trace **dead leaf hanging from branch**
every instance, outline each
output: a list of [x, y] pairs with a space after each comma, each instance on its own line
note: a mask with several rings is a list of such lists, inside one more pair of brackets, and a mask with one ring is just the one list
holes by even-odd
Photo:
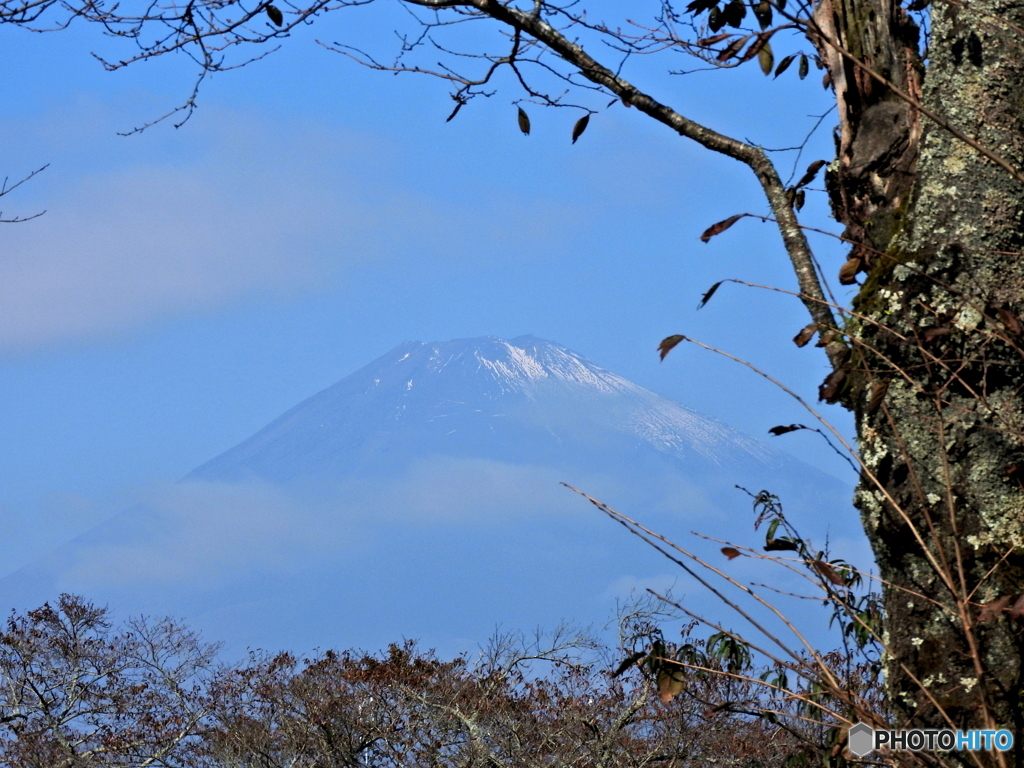
[[732, 216], [724, 220], [718, 222], [712, 225], [701, 234], [700, 240], [706, 244], [711, 238], [720, 234], [732, 226], [738, 221], [748, 215], [744, 213]]
[[663, 361], [667, 355], [673, 348], [686, 339], [685, 336], [677, 334], [667, 337], [661, 341], [658, 347], [660, 358]]

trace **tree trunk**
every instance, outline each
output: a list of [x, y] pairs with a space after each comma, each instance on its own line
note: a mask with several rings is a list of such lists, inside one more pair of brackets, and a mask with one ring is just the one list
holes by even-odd
[[[828, 182], [833, 206], [866, 279], [855, 301], [849, 373], [837, 397], [855, 413], [863, 471], [856, 498], [885, 586], [887, 694], [903, 726], [1007, 729], [1022, 734], [1021, 695], [1024, 562], [1024, 329], [1019, 319], [1024, 313], [1024, 184], [963, 139], [972, 139], [1015, 169], [1024, 165], [1024, 6], [995, 0], [933, 5], [925, 69], [917, 64], [914, 24], [885, 0], [824, 0], [816, 17], [837, 93], [842, 133]], [[867, 68], [891, 83], [886, 85], [867, 75]], [[842, 56], [830, 40], [852, 55]]]

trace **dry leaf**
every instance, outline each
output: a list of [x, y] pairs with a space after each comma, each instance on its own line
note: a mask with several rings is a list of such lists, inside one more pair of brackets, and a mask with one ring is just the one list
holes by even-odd
[[787, 426], [776, 426], [768, 430], [770, 434], [777, 436], [799, 430], [807, 429], [806, 426], [799, 424], [792, 424]]
[[734, 33], [722, 33], [711, 37], [702, 39], [697, 41], [697, 45], [703, 47], [710, 47], [727, 39], [733, 36]]
[[736, 549], [732, 547], [721, 547], [721, 552], [730, 560], [734, 559], [740, 556], [741, 553]]
[[1024, 328], [1017, 317], [1012, 313], [1006, 309], [999, 307], [996, 311], [1002, 324], [1006, 327], [1007, 331], [1014, 336], [1020, 336], [1024, 335]]
[[719, 281], [712, 285], [707, 292], [704, 293], [700, 302], [697, 307], [698, 310], [703, 307], [710, 299], [718, 289], [724, 281]]
[[529, 118], [525, 111], [520, 106], [518, 109], [518, 124], [520, 129], [524, 135], [529, 135], [531, 126]]
[[801, 187], [813, 181], [820, 169], [826, 164], [826, 160], [817, 160], [809, 165], [805, 173], [798, 182], [796, 186]]
[[720, 234], [732, 226], [747, 214], [738, 214], [716, 223], [707, 229], [700, 235], [700, 240], [706, 244], [711, 238]]
[[719, 53], [716, 60], [724, 63], [729, 59], [737, 55], [740, 50], [749, 38], [749, 36], [745, 36], [737, 39]]
[[844, 578], [838, 574], [830, 564], [821, 560], [815, 560], [811, 563], [820, 575], [835, 585], [840, 586], [846, 586], [846, 582]]
[[449, 122], [455, 117], [466, 102], [461, 100], [457, 100], [456, 106], [452, 112], [445, 121]]
[[785, 539], [778, 539], [772, 538], [766, 540], [766, 545], [762, 548], [766, 551], [796, 551], [800, 548], [796, 543]]
[[283, 15], [281, 11], [273, 5], [267, 4], [264, 9], [268, 17], [275, 25], [279, 27], [283, 25]]
[[1018, 597], [1018, 598], [1008, 610], [1008, 616], [1013, 619], [1019, 620], [1024, 618], [1024, 593]]
[[867, 414], [873, 414], [879, 409], [886, 395], [889, 385], [889, 379], [874, 382], [871, 387], [871, 393], [867, 409]]
[[657, 686], [660, 700], [662, 704], [667, 704], [683, 690], [684, 684], [683, 676], [681, 670], [674, 670], [670, 671], [666, 668], [662, 668], [658, 673], [657, 678]]
[[817, 330], [818, 326], [817, 322], [811, 322], [800, 331], [793, 339], [795, 345], [802, 348], [813, 338], [814, 334]]
[[667, 355], [673, 348], [686, 339], [685, 336], [677, 334], [667, 337], [661, 341], [658, 347], [660, 358], [663, 361]]
[[948, 326], [943, 326], [941, 327], [930, 327], [925, 329], [922, 334], [923, 340], [927, 342], [941, 336], [950, 335], [952, 332], [952, 328]]
[[579, 119], [575, 124], [572, 131], [572, 143], [575, 144], [578, 139], [585, 131], [590, 121], [590, 114], [588, 113]]
[[837, 395], [840, 387], [847, 375], [847, 371], [843, 367], [834, 371], [827, 376], [819, 388], [819, 399], [828, 402], [833, 402]]
[[854, 257], [845, 262], [839, 271], [838, 278], [841, 285], [850, 285], [855, 283], [855, 277], [862, 267], [862, 261], [858, 258]]
[[988, 603], [981, 606], [978, 617], [979, 623], [985, 623], [994, 619], [1007, 610], [1012, 599], [1010, 595], [1004, 595]]

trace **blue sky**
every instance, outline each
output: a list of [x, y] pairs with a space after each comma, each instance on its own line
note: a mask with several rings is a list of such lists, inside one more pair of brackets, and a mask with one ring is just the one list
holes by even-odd
[[[191, 71], [181, 56], [106, 74], [89, 51], [116, 55], [122, 48], [85, 26], [43, 36], [2, 27], [0, 98], [6, 176], [14, 179], [49, 162], [49, 169], [2, 203], [5, 215], [47, 211], [45, 217], [0, 229], [0, 519], [5, 529], [0, 555], [11, 570], [230, 447], [285, 410], [404, 341], [532, 334], [557, 341], [637, 383], [758, 436], [775, 425], [810, 419], [794, 401], [734, 364], [683, 346], [660, 364], [654, 347], [668, 333], [684, 332], [762, 366], [811, 399], [827, 369], [819, 349], [796, 349], [789, 340], [809, 319], [793, 298], [729, 285], [697, 313], [700, 294], [726, 276], [795, 289], [777, 233], [770, 225], [744, 221], [705, 246], [697, 238], [708, 225], [735, 213], [765, 210], [752, 175], [734, 161], [713, 156], [639, 114], [597, 95], [585, 99], [598, 112], [576, 146], [568, 138], [578, 113], [524, 104], [534, 122], [531, 136], [520, 135], [513, 101], [524, 95], [506, 80], [495, 97], [473, 101], [449, 124], [448, 86], [432, 78], [374, 73], [316, 45], [313, 38], [359, 42], [388, 55], [404, 13], [393, 3], [325, 19], [264, 61], [209, 81], [193, 119], [181, 130], [164, 123], [133, 137], [117, 135], [172, 108], [189, 91]], [[754, 62], [738, 70], [669, 77], [663, 71], [686, 63], [671, 54], [626, 67], [637, 85], [696, 120], [768, 147], [797, 145], [830, 102], [815, 72], [802, 84], [791, 71], [776, 81], [763, 77]], [[808, 462], [851, 480], [848, 469], [813, 435], [796, 433], [781, 445]], [[832, 155], [828, 118], [798, 165]], [[843, 256], [834, 242], [818, 237], [819, 257], [833, 275]], [[807, 222], [828, 227], [821, 193], [811, 203]], [[845, 415], [831, 407], [827, 413], [848, 431]], [[775, 155], [788, 172], [793, 155]]]

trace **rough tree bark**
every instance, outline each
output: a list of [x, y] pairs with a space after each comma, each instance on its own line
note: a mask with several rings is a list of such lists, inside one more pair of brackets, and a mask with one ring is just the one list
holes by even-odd
[[[916, 28], [900, 8], [882, 0], [841, 3], [823, 0], [816, 13], [822, 32], [818, 45], [830, 64], [843, 130], [828, 182], [834, 210], [852, 244], [851, 260], [868, 275], [854, 303], [855, 319], [848, 330], [854, 346], [845, 385], [835, 396], [855, 413], [863, 472], [856, 499], [885, 587], [887, 679], [891, 702], [908, 724], [938, 727], [1010, 728], [1021, 734], [1021, 633], [1014, 604], [1022, 591], [1024, 527], [1024, 416], [1019, 390], [1024, 382], [1018, 317], [1024, 312], [1024, 262], [1021, 258], [1024, 186], [1011, 169], [1024, 168], [1024, 66], [1021, 5], [1005, 2], [947, 2], [933, 5], [926, 63], [917, 60]], [[968, 141], [972, 139], [994, 157], [987, 157]]]

